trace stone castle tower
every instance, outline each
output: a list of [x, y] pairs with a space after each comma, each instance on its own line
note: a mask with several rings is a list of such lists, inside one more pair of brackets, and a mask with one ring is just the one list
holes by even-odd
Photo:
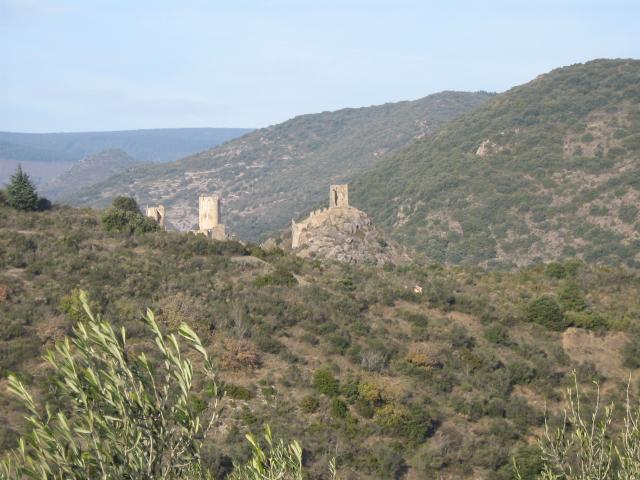
[[220, 224], [220, 197], [217, 195], [199, 195], [199, 228], [198, 233], [202, 233], [216, 240], [222, 240], [226, 239], [225, 225]]
[[146, 207], [146, 216], [154, 219], [161, 227], [165, 227], [165, 210], [163, 205], [159, 205], [156, 207]]
[[215, 195], [210, 196], [200, 195], [199, 198], [199, 230], [204, 231], [212, 229], [219, 225], [220, 217], [220, 201], [219, 196]]
[[342, 184], [338, 185], [330, 185], [330, 202], [329, 204], [330, 208], [343, 208], [349, 206], [348, 197], [348, 184]]
[[329, 208], [312, 211], [307, 218], [298, 223], [292, 220], [292, 248], [299, 248], [304, 242], [304, 234], [310, 228], [316, 227], [324, 222], [330, 217], [334, 217], [343, 214], [347, 214], [354, 209], [348, 206], [348, 184], [341, 184], [339, 185], [330, 185]]

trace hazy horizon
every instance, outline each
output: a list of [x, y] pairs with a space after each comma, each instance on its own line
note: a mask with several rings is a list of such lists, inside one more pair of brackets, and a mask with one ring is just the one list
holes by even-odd
[[294, 2], [290, 0], [242, 1], [219, 5], [197, 0], [176, 3], [165, 1], [105, 1], [0, 0], [0, 51], [8, 67], [0, 75], [0, 131], [40, 133], [56, 132], [141, 130], [161, 128], [261, 128], [302, 114], [415, 99], [445, 90], [501, 92], [555, 68], [598, 58], [640, 58], [638, 41], [640, 5], [630, 1], [596, 2], [516, 2], [496, 1], [480, 4], [469, 1], [443, 2], [396, 1]]

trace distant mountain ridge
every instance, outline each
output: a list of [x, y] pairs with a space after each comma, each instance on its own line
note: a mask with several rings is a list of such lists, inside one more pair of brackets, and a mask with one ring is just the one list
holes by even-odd
[[640, 60], [597, 60], [554, 70], [498, 96], [446, 125], [434, 135], [417, 141], [396, 154], [385, 159], [369, 172], [356, 179], [351, 188], [352, 203], [367, 211], [398, 240], [421, 251], [432, 259], [452, 263], [523, 265], [536, 261], [578, 256], [587, 260], [613, 264], [622, 262], [637, 266], [640, 261], [640, 219], [637, 214], [640, 203]]
[[129, 155], [125, 151], [118, 149], [109, 149], [94, 155], [87, 156], [75, 164], [67, 171], [59, 175], [41, 187], [41, 192], [48, 197], [54, 200], [60, 197], [67, 196], [80, 189], [94, 184], [104, 180], [112, 176], [123, 172], [130, 168], [147, 163], [138, 160]]
[[172, 163], [140, 167], [84, 190], [65, 199], [77, 205], [106, 206], [115, 196], [124, 194], [135, 196], [141, 204], [163, 204], [167, 209], [167, 218], [182, 230], [192, 228], [197, 218], [197, 198], [200, 193], [217, 193], [222, 195], [224, 223], [241, 238], [254, 240], [286, 226], [292, 219], [306, 213], [324, 199], [329, 184], [348, 181], [374, 165], [384, 157], [418, 138], [433, 134], [442, 124], [482, 104], [494, 95], [486, 92], [442, 92], [418, 100], [299, 116], [280, 124], [257, 130], [223, 145]]
[[32, 133], [0, 132], [0, 159], [7, 159], [21, 161], [63, 162], [75, 162], [84, 157], [109, 149], [122, 149], [135, 158], [147, 162], [160, 162], [171, 161], [217, 145], [250, 132], [253, 129], [241, 128], [171, 128], [169, 129], [152, 129], [94, 132]]

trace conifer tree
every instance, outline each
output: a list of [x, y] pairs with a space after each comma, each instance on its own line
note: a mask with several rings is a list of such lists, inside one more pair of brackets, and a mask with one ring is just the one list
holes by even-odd
[[38, 207], [38, 197], [36, 191], [35, 186], [29, 176], [22, 169], [20, 165], [19, 165], [16, 172], [11, 178], [11, 180], [6, 189], [7, 203], [12, 207], [19, 210], [30, 211], [35, 211]]

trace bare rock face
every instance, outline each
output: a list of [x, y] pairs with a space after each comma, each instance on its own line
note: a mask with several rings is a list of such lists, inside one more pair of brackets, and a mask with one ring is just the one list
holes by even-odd
[[307, 258], [325, 258], [347, 263], [367, 263], [381, 266], [385, 264], [404, 264], [412, 261], [404, 250], [395, 242], [387, 238], [374, 226], [372, 221], [366, 213], [353, 207], [331, 208], [315, 211], [306, 219], [298, 223], [292, 222], [292, 246], [296, 255]]

